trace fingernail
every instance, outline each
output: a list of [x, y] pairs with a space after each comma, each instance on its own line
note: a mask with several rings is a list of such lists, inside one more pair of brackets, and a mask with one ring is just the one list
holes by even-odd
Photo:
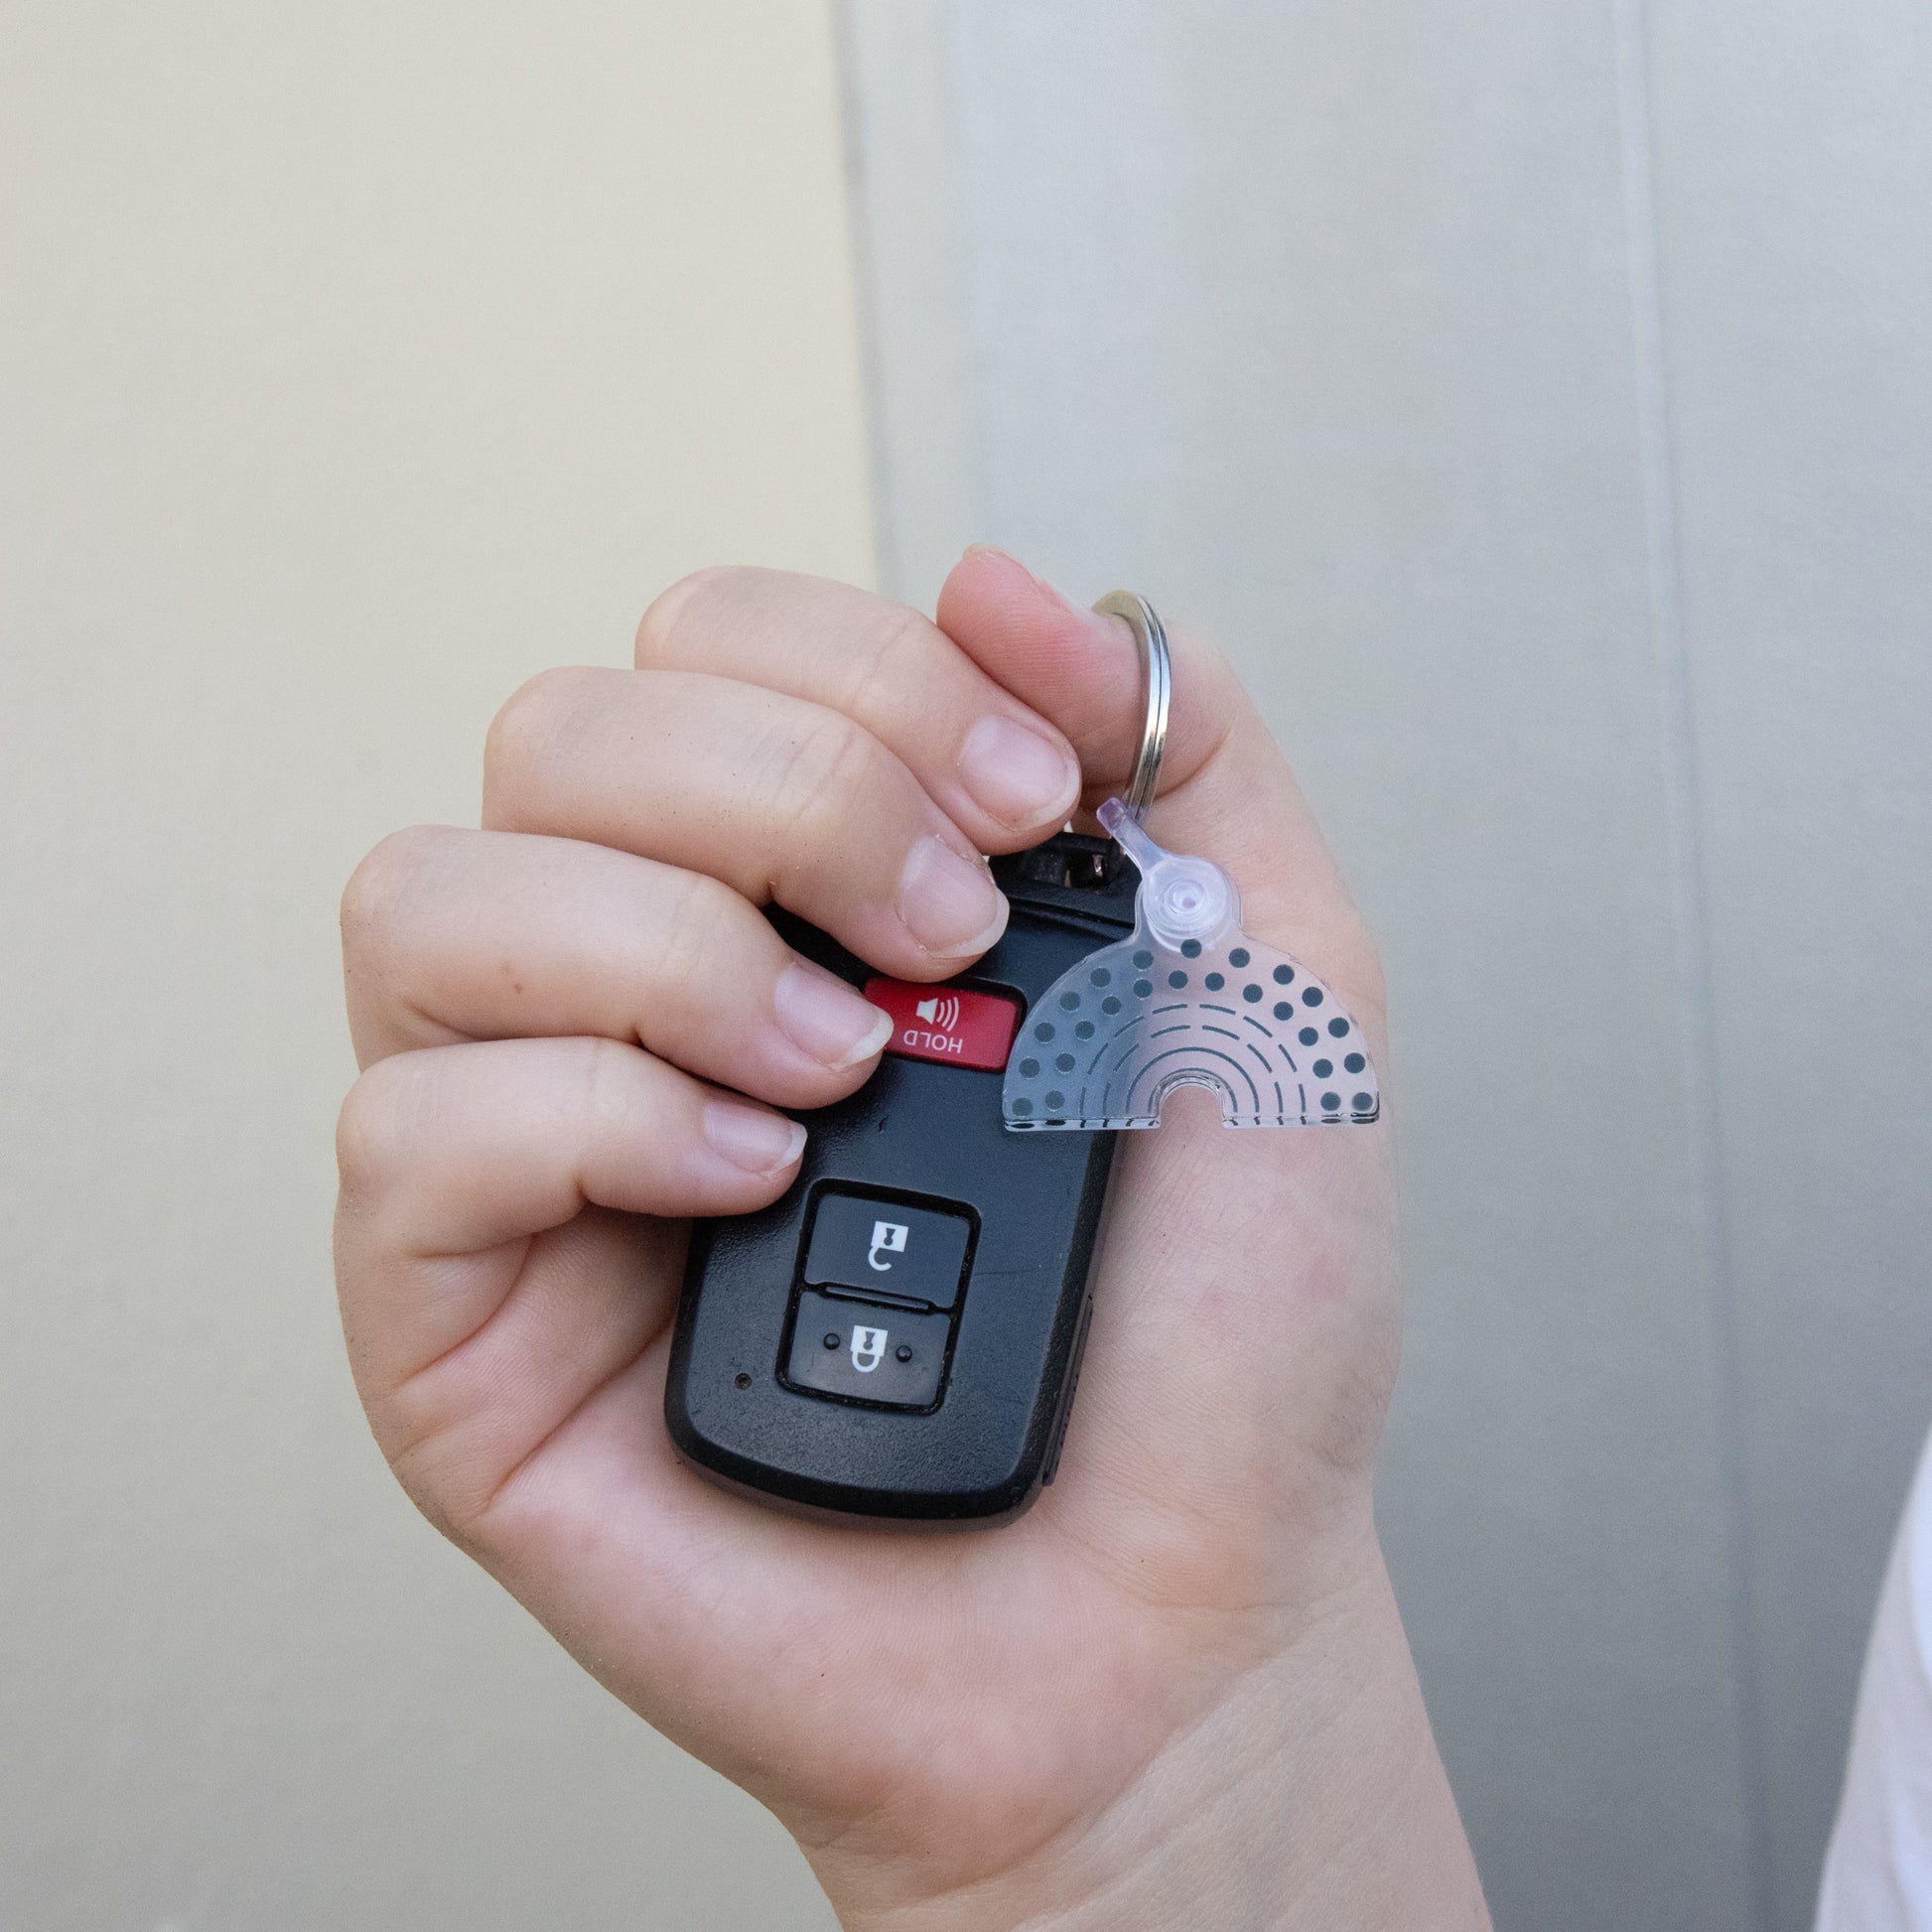
[[707, 1100], [702, 1109], [703, 1132], [714, 1150], [737, 1167], [756, 1174], [770, 1174], [793, 1164], [803, 1147], [807, 1133], [802, 1126], [780, 1115], [731, 1101]]
[[773, 1002], [778, 1024], [792, 1042], [832, 1071], [842, 1070], [876, 1054], [891, 1035], [894, 1020], [841, 980], [802, 964], [788, 966], [775, 984]]
[[1035, 731], [1011, 719], [992, 714], [980, 719], [966, 736], [957, 760], [961, 776], [971, 795], [991, 816], [1016, 829], [1064, 820], [1079, 793], [1080, 771], [1076, 759]]
[[979, 555], [994, 556], [1014, 565], [1028, 576], [1037, 588], [1066, 610], [1079, 617], [1091, 617], [1091, 613], [1078, 606], [1054, 585], [1040, 577], [1023, 562], [998, 546], [976, 542], [966, 545], [961, 558]]
[[898, 916], [914, 938], [929, 952], [948, 956], [977, 954], [990, 946], [1005, 928], [1008, 905], [984, 867], [959, 855], [935, 835], [926, 835], [912, 847], [900, 876], [897, 903]]

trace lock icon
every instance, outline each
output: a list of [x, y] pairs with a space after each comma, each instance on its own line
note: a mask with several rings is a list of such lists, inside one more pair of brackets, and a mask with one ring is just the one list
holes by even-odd
[[870, 1373], [877, 1369], [884, 1357], [889, 1335], [886, 1329], [855, 1324], [852, 1333], [850, 1349], [853, 1366], [858, 1373]]
[[881, 1254], [903, 1254], [906, 1250], [909, 1230], [907, 1226], [880, 1220], [874, 1223], [868, 1261], [873, 1270], [888, 1272], [894, 1264], [889, 1260], [880, 1260]]

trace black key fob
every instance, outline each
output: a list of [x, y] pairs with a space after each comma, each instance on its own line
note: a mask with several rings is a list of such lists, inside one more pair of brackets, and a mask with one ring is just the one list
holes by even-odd
[[1003, 1069], [1023, 1038], [1031, 1006], [1083, 957], [1133, 931], [1138, 873], [1109, 841], [1064, 834], [992, 867], [1013, 907], [1005, 935], [968, 975], [938, 986], [885, 980], [821, 932], [781, 912], [770, 917], [795, 949], [851, 981], [896, 1018], [893, 1037], [874, 1077], [849, 1099], [801, 1117], [810, 1130], [798, 1177], [777, 1203], [751, 1215], [696, 1222], [669, 1365], [665, 1417], [679, 1452], [710, 1475], [793, 1507], [865, 1517], [983, 1523], [1016, 1516], [1053, 1476], [1089, 1316], [1088, 1276], [1114, 1148], [1114, 1133], [1017, 1134], [1002, 1124]]

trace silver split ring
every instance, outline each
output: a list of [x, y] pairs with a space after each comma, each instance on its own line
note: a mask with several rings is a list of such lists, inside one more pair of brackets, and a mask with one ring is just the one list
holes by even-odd
[[1155, 796], [1166, 746], [1172, 682], [1170, 649], [1162, 621], [1146, 599], [1129, 591], [1108, 592], [1093, 607], [1096, 613], [1123, 618], [1132, 629], [1145, 675], [1147, 704], [1140, 748], [1128, 784], [1122, 794], [1123, 803], [1137, 823], [1142, 823]]

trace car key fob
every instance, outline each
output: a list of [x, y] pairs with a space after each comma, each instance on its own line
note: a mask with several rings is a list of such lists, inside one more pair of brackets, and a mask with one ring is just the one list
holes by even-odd
[[1111, 842], [1065, 833], [992, 866], [1012, 908], [1005, 934], [967, 975], [937, 986], [884, 980], [825, 935], [782, 911], [768, 915], [795, 949], [861, 987], [896, 1023], [875, 1075], [849, 1098], [801, 1117], [810, 1130], [798, 1175], [779, 1201], [757, 1213], [696, 1223], [667, 1374], [666, 1419], [678, 1451], [707, 1474], [797, 1508], [879, 1518], [985, 1523], [1018, 1514], [1052, 1476], [1068, 1415], [1090, 1307], [1087, 1283], [1116, 1136], [1110, 1132], [1047, 1135], [1011, 1133], [1003, 1120], [1002, 1083], [1030, 1011], [1084, 958], [1133, 934], [1138, 873]]
[[1065, 833], [992, 865], [1012, 907], [1005, 934], [973, 971], [939, 987], [883, 980], [824, 934], [779, 911], [767, 915], [796, 949], [863, 988], [895, 1021], [882, 1065], [855, 1095], [813, 1114], [798, 1177], [768, 1209], [695, 1226], [664, 1402], [671, 1437], [684, 1457], [713, 1476], [796, 1507], [879, 1518], [990, 1523], [1018, 1514], [1055, 1474], [1091, 1311], [1087, 1283], [1117, 1131], [1158, 1127], [1166, 1097], [1183, 1085], [1214, 1091], [1232, 1129], [1374, 1122], [1380, 1093], [1361, 1033], [1332, 990], [1288, 955], [1244, 933], [1235, 882], [1210, 860], [1163, 850], [1141, 822], [1157, 788], [1171, 681], [1165, 631], [1144, 599], [1113, 592], [1096, 607], [1127, 621], [1147, 669], [1147, 720], [1130, 785], [1096, 811], [1112, 842]]

